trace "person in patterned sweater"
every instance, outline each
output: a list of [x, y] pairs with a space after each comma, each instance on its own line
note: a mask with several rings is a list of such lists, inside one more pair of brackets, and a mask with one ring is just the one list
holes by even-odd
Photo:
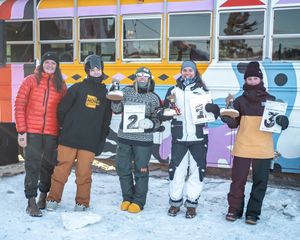
[[[234, 157], [232, 171], [232, 181], [228, 195], [228, 202], [229, 206], [226, 220], [230, 221], [234, 221], [242, 217], [244, 209], [244, 194], [245, 186], [251, 164], [252, 166], [253, 183], [246, 211], [246, 224], [256, 224], [260, 214], [264, 197], [266, 192], [268, 180], [270, 164], [274, 156], [273, 140], [272, 133], [259, 130], [264, 110], [265, 102], [268, 100], [274, 101], [275, 97], [269, 94], [264, 86], [263, 75], [258, 62], [250, 62], [247, 66], [244, 76], [245, 82], [243, 87], [244, 93], [233, 101], [233, 105], [235, 110], [239, 111], [239, 117], [233, 118], [226, 116], [221, 117], [222, 121], [226, 123], [231, 128], [235, 128], [239, 127], [232, 153]], [[288, 127], [289, 122], [287, 116], [279, 115], [276, 119], [277, 124], [281, 126], [282, 130]]]
[[150, 70], [144, 66], [136, 70], [134, 84], [126, 87], [122, 89], [124, 97], [122, 101], [113, 101], [111, 107], [113, 112], [116, 114], [122, 113], [122, 118], [118, 132], [118, 145], [116, 153], [116, 168], [119, 178], [122, 192], [123, 200], [120, 207], [122, 211], [127, 211], [131, 213], [137, 213], [142, 210], [146, 202], [146, 198], [148, 190], [149, 172], [148, 166], [152, 152], [153, 140], [153, 132], [163, 130], [156, 115], [156, 110], [160, 107], [161, 103], [159, 96], [154, 93], [154, 82]]

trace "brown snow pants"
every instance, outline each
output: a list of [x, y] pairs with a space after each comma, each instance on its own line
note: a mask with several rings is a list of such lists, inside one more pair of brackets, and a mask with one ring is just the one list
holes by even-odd
[[92, 178], [91, 179], [92, 171], [92, 163], [94, 159], [95, 153], [85, 150], [68, 147], [63, 145], [58, 145], [58, 163], [54, 170], [53, 174], [51, 178], [51, 186], [49, 194], [47, 200], [52, 200], [60, 203], [65, 183], [68, 182], [67, 181], [73, 166], [75, 159], [77, 159], [75, 172], [77, 189], [75, 202], [81, 204], [89, 208], [91, 186]]

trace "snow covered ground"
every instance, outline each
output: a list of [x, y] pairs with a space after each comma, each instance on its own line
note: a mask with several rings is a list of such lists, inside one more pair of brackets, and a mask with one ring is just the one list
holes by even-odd
[[[138, 214], [119, 211], [119, 205], [122, 200], [117, 176], [105, 174], [94, 173], [91, 200], [91, 210], [86, 213], [73, 213], [75, 189], [74, 173], [72, 173], [66, 186], [62, 203], [56, 212], [43, 211], [44, 215], [42, 218], [34, 218], [27, 215], [25, 209], [27, 204], [23, 192], [23, 184], [24, 174], [12, 177], [0, 178], [0, 239], [49, 240], [105, 239], [113, 240], [117, 239], [136, 240], [149, 239], [188, 240], [192, 239], [213, 240], [223, 239], [248, 240], [280, 240], [299, 239], [300, 231], [300, 191], [269, 187], [264, 202], [261, 219], [256, 226], [246, 225], [243, 218], [233, 223], [227, 222], [224, 218], [227, 208], [226, 196], [231, 181], [219, 179], [207, 178], [205, 187], [198, 209], [198, 215], [193, 219], [184, 219], [184, 208], [177, 217], [171, 217], [166, 214], [168, 207], [168, 179], [150, 178], [148, 199], [144, 210]], [[249, 197], [250, 184], [247, 184], [246, 196]]]

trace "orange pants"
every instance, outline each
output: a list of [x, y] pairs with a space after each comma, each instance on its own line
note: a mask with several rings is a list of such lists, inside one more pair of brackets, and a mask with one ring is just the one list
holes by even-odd
[[76, 168], [75, 175], [76, 173], [76, 181], [77, 189], [75, 202], [89, 207], [91, 186], [92, 178], [91, 179], [92, 172], [92, 168], [91, 168], [95, 155], [94, 153], [86, 150], [77, 149], [69, 147], [62, 145], [58, 145], [58, 164], [55, 168], [53, 174], [51, 178], [51, 186], [49, 194], [46, 200], [50, 200], [60, 202], [65, 184], [67, 181], [73, 166], [75, 159], [77, 159]]

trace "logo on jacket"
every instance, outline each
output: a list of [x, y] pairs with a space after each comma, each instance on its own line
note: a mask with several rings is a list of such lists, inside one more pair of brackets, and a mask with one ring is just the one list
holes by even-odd
[[100, 105], [100, 102], [97, 98], [97, 97], [91, 95], [87, 95], [87, 97], [85, 105], [86, 107], [95, 109], [96, 107], [96, 106]]

